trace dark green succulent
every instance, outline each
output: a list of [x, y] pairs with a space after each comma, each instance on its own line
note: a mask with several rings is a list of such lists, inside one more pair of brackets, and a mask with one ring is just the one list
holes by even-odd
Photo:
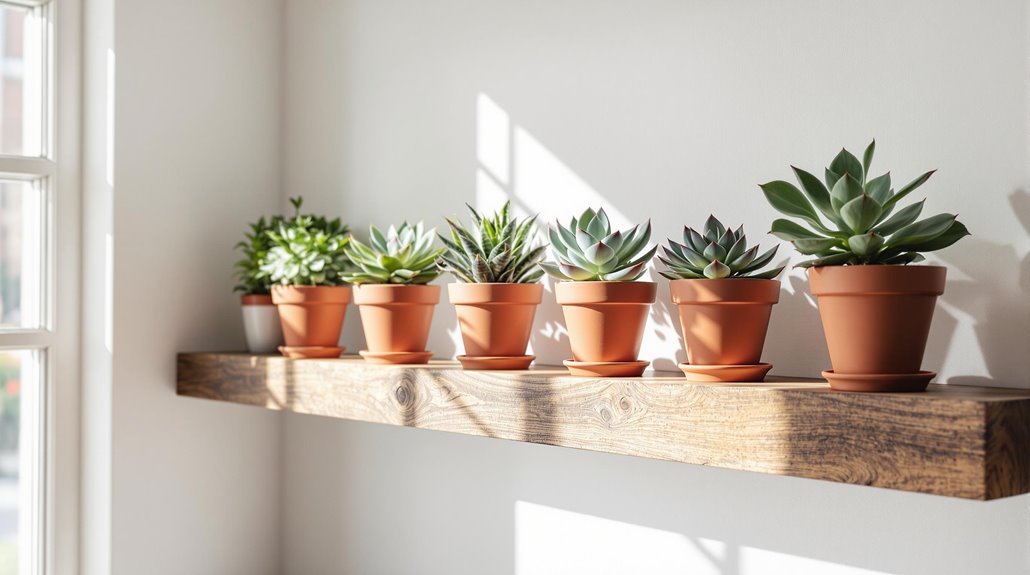
[[643, 225], [638, 225], [629, 230], [612, 232], [608, 217], [602, 208], [595, 211], [589, 208], [578, 218], [572, 218], [569, 227], [564, 227], [559, 223], [548, 230], [555, 263], [540, 263], [541, 267], [551, 276], [560, 280], [583, 281], [633, 281], [641, 276], [657, 250], [657, 245], [645, 251], [651, 232], [650, 221]]
[[342, 274], [349, 264], [344, 250], [350, 240], [349, 228], [337, 218], [330, 220], [321, 216], [301, 214], [302, 197], [290, 199], [295, 209], [295, 215], [290, 220], [281, 220], [275, 230], [265, 233], [272, 244], [261, 264], [262, 277], [266, 277], [274, 284], [315, 286], [324, 285], [333, 286], [343, 283]]
[[510, 202], [506, 202], [501, 210], [488, 217], [482, 217], [472, 206], [466, 205], [474, 224], [472, 231], [467, 229], [459, 223], [447, 218], [451, 231], [451, 238], [439, 237], [446, 247], [446, 251], [441, 257], [441, 267], [452, 274], [459, 280], [466, 283], [537, 283], [544, 273], [537, 265], [545, 252], [545, 246], [533, 246], [535, 217], [517, 221], [511, 217]]
[[703, 226], [703, 234], [689, 227], [684, 227], [682, 244], [668, 239], [668, 247], [663, 246], [664, 256], [658, 257], [669, 268], [658, 273], [669, 279], [711, 279], [734, 278], [772, 279], [780, 274], [784, 268], [780, 267], [763, 272], [759, 271], [771, 261], [777, 250], [776, 246], [759, 255], [759, 246], [748, 247], [742, 225], [734, 231], [726, 227], [711, 214]]
[[923, 260], [921, 253], [935, 251], [951, 245], [970, 233], [955, 215], [943, 213], [919, 220], [925, 199], [895, 211], [899, 202], [927, 181], [935, 171], [926, 172], [897, 191], [892, 188], [890, 172], [867, 180], [875, 148], [875, 140], [867, 147], [862, 161], [843, 148], [825, 170], [825, 183], [811, 173], [792, 166], [801, 189], [786, 181], [773, 181], [760, 186], [770, 204], [785, 215], [801, 220], [808, 228], [786, 218], [773, 221], [771, 233], [782, 239], [790, 241], [799, 252], [816, 257], [800, 263], [798, 267], [871, 264], [906, 264]]
[[440, 275], [440, 270], [437, 261], [444, 249], [435, 249], [433, 245], [435, 230], [425, 230], [422, 221], [413, 226], [405, 222], [398, 228], [391, 226], [385, 235], [376, 226], [370, 226], [370, 236], [368, 245], [354, 239], [347, 248], [346, 253], [349, 258], [358, 269], [343, 274], [344, 281], [354, 284], [426, 284]]
[[234, 266], [236, 270], [235, 275], [239, 283], [233, 288], [235, 292], [250, 295], [266, 295], [270, 293], [272, 281], [268, 274], [263, 271], [262, 267], [270, 251], [275, 244], [268, 233], [278, 230], [284, 219], [280, 214], [267, 219], [263, 216], [256, 222], [250, 224], [250, 231], [244, 235], [246, 239], [236, 244], [235, 248], [242, 252], [243, 257], [235, 262]]

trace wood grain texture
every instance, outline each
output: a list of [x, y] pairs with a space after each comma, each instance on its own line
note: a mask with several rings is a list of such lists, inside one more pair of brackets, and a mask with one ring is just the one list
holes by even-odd
[[921, 394], [854, 394], [833, 392], [818, 380], [775, 378], [763, 384], [690, 384], [674, 373], [627, 379], [574, 378], [560, 368], [540, 368], [525, 372], [466, 372], [453, 362], [435, 362], [427, 366], [370, 365], [359, 359], [289, 360], [280, 357], [225, 353], [186, 353], [178, 356], [178, 394], [309, 414], [575, 448], [665, 460], [974, 499], [993, 499], [1030, 492], [1030, 391], [938, 385]]

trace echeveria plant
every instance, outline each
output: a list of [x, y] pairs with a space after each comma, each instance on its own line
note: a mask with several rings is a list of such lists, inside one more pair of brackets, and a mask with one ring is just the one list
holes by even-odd
[[517, 221], [511, 217], [510, 202], [506, 202], [501, 210], [488, 217], [482, 217], [475, 209], [467, 205], [473, 224], [472, 230], [467, 229], [459, 222], [447, 219], [451, 232], [451, 238], [439, 237], [446, 247], [446, 251], [441, 257], [442, 268], [451, 273], [461, 282], [470, 283], [536, 283], [544, 273], [537, 266], [545, 251], [545, 246], [533, 246], [535, 231], [535, 216]]
[[370, 226], [370, 236], [368, 245], [354, 239], [347, 248], [346, 254], [358, 269], [344, 274], [345, 281], [355, 284], [425, 284], [438, 277], [441, 272], [437, 261], [444, 249], [433, 248], [435, 230], [425, 230], [422, 221], [413, 226], [405, 222], [398, 228], [391, 226], [385, 234], [374, 226]]
[[539, 264], [547, 273], [556, 279], [572, 281], [633, 281], [640, 277], [657, 250], [657, 246], [646, 249], [651, 233], [650, 221], [625, 231], [612, 231], [608, 217], [602, 208], [595, 211], [589, 208], [578, 218], [573, 218], [567, 228], [557, 222], [549, 231], [554, 262]]
[[260, 272], [274, 284], [313, 286], [331, 286], [343, 283], [342, 273], [347, 268], [349, 263], [344, 250], [350, 240], [348, 227], [342, 224], [339, 218], [329, 220], [321, 216], [301, 214], [302, 197], [289, 199], [296, 210], [292, 219], [281, 221], [275, 229], [266, 233], [273, 244], [262, 263]]
[[668, 247], [663, 246], [664, 256], [658, 257], [669, 268], [658, 273], [669, 279], [712, 279], [735, 278], [771, 279], [782, 273], [783, 267], [761, 271], [773, 258], [777, 250], [776, 246], [759, 255], [759, 246], [748, 247], [743, 225], [732, 231], [711, 214], [700, 232], [685, 226], [683, 232], [683, 244], [668, 239]]
[[786, 181], [773, 181], [760, 186], [771, 205], [780, 212], [805, 223], [808, 227], [787, 219], [778, 219], [773, 222], [771, 233], [782, 239], [790, 241], [799, 252], [815, 257], [797, 264], [801, 267], [836, 265], [883, 264], [906, 264], [923, 260], [922, 254], [947, 247], [970, 233], [955, 215], [944, 213], [919, 220], [925, 199], [895, 211], [899, 202], [927, 181], [935, 171], [926, 172], [896, 191], [892, 187], [890, 173], [868, 179], [875, 148], [874, 140], [866, 149], [862, 161], [845, 149], [841, 150], [825, 170], [823, 182], [813, 174], [792, 166], [801, 189]]

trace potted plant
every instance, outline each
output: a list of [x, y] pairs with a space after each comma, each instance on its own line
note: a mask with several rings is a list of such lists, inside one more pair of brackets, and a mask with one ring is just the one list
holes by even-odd
[[900, 208], [899, 203], [929, 179], [934, 172], [927, 172], [895, 191], [889, 173], [868, 179], [876, 141], [867, 146], [862, 161], [843, 148], [825, 170], [825, 183], [807, 171], [793, 168], [801, 189], [785, 181], [774, 181], [760, 186], [773, 208], [806, 224], [780, 218], [772, 223], [772, 234], [791, 242], [800, 253], [814, 257], [797, 265], [807, 269], [812, 291], [817, 298], [833, 370], [822, 372], [834, 389], [853, 391], [922, 391], [936, 374], [920, 370], [937, 297], [944, 292], [946, 270], [943, 266], [909, 266], [924, 259], [921, 254], [948, 247], [969, 233], [953, 214], [943, 213], [919, 220], [924, 200]]
[[299, 214], [303, 198], [292, 198], [291, 202], [296, 210], [293, 218], [281, 222], [276, 230], [267, 233], [273, 244], [261, 269], [272, 282], [272, 299], [278, 308], [286, 345], [279, 350], [286, 356], [298, 358], [337, 357], [345, 350], [338, 343], [345, 317], [346, 308], [351, 296], [351, 288], [345, 285], [342, 274], [348, 263], [344, 250], [350, 239], [347, 226], [342, 225], [339, 218], [328, 220], [321, 216]]
[[277, 230], [282, 221], [282, 216], [276, 215], [267, 220], [263, 216], [256, 222], [250, 224], [250, 231], [245, 234], [245, 240], [239, 242], [234, 248], [241, 251], [243, 257], [235, 263], [237, 283], [233, 290], [241, 295], [241, 307], [247, 348], [252, 353], [271, 353], [283, 344], [283, 335], [279, 315], [270, 295], [271, 285], [270, 279], [262, 270], [262, 266], [273, 243], [267, 233]]
[[451, 239], [440, 236], [447, 249], [440, 259], [444, 270], [449, 271], [459, 282], [448, 285], [449, 298], [455, 306], [466, 354], [457, 357], [465, 369], [526, 369], [535, 357], [526, 353], [536, 309], [542, 298], [543, 288], [539, 281], [544, 272], [537, 265], [544, 254], [545, 246], [533, 246], [535, 217], [516, 221], [510, 215], [510, 202], [506, 202], [500, 211], [483, 218], [472, 206], [467, 207], [473, 222], [471, 231], [453, 220], [447, 220], [451, 230]]
[[603, 208], [596, 211], [588, 208], [579, 218], [573, 218], [567, 228], [558, 223], [549, 232], [554, 262], [539, 264], [547, 273], [559, 281], [555, 286], [556, 301], [562, 306], [574, 358], [564, 362], [573, 375], [596, 376], [639, 376], [650, 362], [638, 360], [639, 349], [650, 305], [655, 301], [656, 286], [655, 282], [637, 282], [655, 253], [657, 246], [646, 249], [651, 233], [650, 221], [626, 231], [612, 231], [609, 220]]
[[684, 226], [682, 245], [670, 239], [660, 259], [668, 268], [659, 273], [670, 280], [671, 299], [677, 306], [689, 363], [679, 365], [690, 381], [761, 381], [772, 366], [760, 362], [772, 308], [779, 298], [780, 282], [774, 278], [782, 272], [783, 267], [761, 271], [774, 258], [778, 245], [760, 254], [758, 246], [748, 247], [742, 225], [735, 230], [728, 229], [711, 214], [700, 232]]
[[426, 348], [434, 307], [439, 301], [440, 287], [435, 285], [426, 285], [441, 273], [437, 261], [443, 249], [436, 249], [433, 245], [435, 230], [425, 231], [422, 222], [412, 226], [405, 222], [398, 228], [391, 226], [385, 235], [374, 226], [370, 226], [370, 236], [368, 245], [354, 239], [347, 248], [347, 255], [358, 269], [343, 275], [347, 282], [354, 284], [354, 301], [358, 305], [368, 349], [359, 352], [366, 360], [377, 363], [397, 363], [408, 364], [427, 363], [433, 354]]

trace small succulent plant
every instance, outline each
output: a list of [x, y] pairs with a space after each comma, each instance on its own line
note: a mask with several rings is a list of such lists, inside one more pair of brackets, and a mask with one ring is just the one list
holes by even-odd
[[602, 208], [595, 211], [589, 208], [578, 218], [573, 218], [567, 228], [557, 222], [549, 231], [554, 264], [545, 262], [539, 265], [550, 275], [558, 280], [584, 281], [633, 281], [641, 276], [657, 250], [657, 246], [646, 249], [651, 233], [650, 221], [625, 231], [612, 231], [608, 217]]
[[234, 263], [235, 276], [238, 282], [233, 291], [247, 295], [266, 295], [270, 293], [271, 279], [262, 269], [269, 252], [275, 244], [269, 236], [269, 232], [275, 232], [283, 222], [283, 218], [280, 214], [267, 219], [263, 216], [256, 222], [250, 224], [250, 230], [245, 235], [245, 239], [236, 244], [235, 248], [241, 251], [243, 257]]
[[658, 273], [669, 279], [711, 279], [734, 278], [772, 279], [780, 274], [784, 268], [780, 267], [762, 272], [758, 271], [771, 261], [777, 251], [778, 245], [759, 255], [759, 246], [748, 247], [742, 225], [733, 231], [725, 226], [711, 214], [703, 226], [703, 234], [689, 227], [684, 227], [682, 244], [669, 239], [667, 247], [663, 246], [664, 256], [658, 258], [669, 268]]
[[266, 231], [267, 236], [272, 244], [261, 264], [262, 277], [267, 277], [272, 284], [317, 286], [324, 285], [340, 285], [343, 281], [341, 275], [350, 263], [343, 252], [350, 239], [348, 227], [338, 219], [329, 220], [321, 216], [300, 214], [303, 198], [290, 198], [296, 213], [289, 220], [281, 220], [275, 230]]
[[[923, 260], [921, 253], [935, 251], [951, 245], [969, 233], [965, 226], [956, 219], [956, 215], [944, 213], [919, 220], [925, 199], [895, 211], [899, 202], [927, 181], [935, 171], [926, 172], [896, 191], [892, 188], [890, 172], [870, 179], [868, 175], [875, 149], [875, 140], [866, 149], [862, 161], [845, 149], [841, 150], [825, 171], [825, 183], [811, 173], [792, 167], [802, 189], [786, 181], [773, 181], [760, 186], [771, 205], [783, 214], [804, 221], [808, 228], [786, 218], [773, 221], [771, 233], [792, 243], [801, 254], [816, 256], [801, 263], [798, 267], [871, 264], [907, 264]], [[820, 213], [829, 223], [823, 223]]]
[[358, 269], [343, 274], [345, 282], [356, 284], [425, 284], [438, 277], [441, 272], [437, 261], [444, 249], [433, 248], [435, 230], [425, 231], [422, 221], [413, 226], [405, 222], [398, 228], [391, 226], [385, 234], [374, 226], [370, 226], [370, 236], [368, 245], [354, 239], [347, 248], [346, 255]]
[[534, 283], [539, 281], [544, 272], [536, 266], [544, 254], [545, 246], [533, 247], [535, 216], [518, 221], [511, 217], [510, 202], [506, 202], [502, 208], [491, 217], [482, 217], [472, 206], [466, 205], [474, 224], [473, 230], [467, 229], [459, 223], [447, 218], [452, 238], [439, 237], [446, 247], [446, 251], [441, 257], [442, 268], [451, 273], [461, 282], [470, 283]]

